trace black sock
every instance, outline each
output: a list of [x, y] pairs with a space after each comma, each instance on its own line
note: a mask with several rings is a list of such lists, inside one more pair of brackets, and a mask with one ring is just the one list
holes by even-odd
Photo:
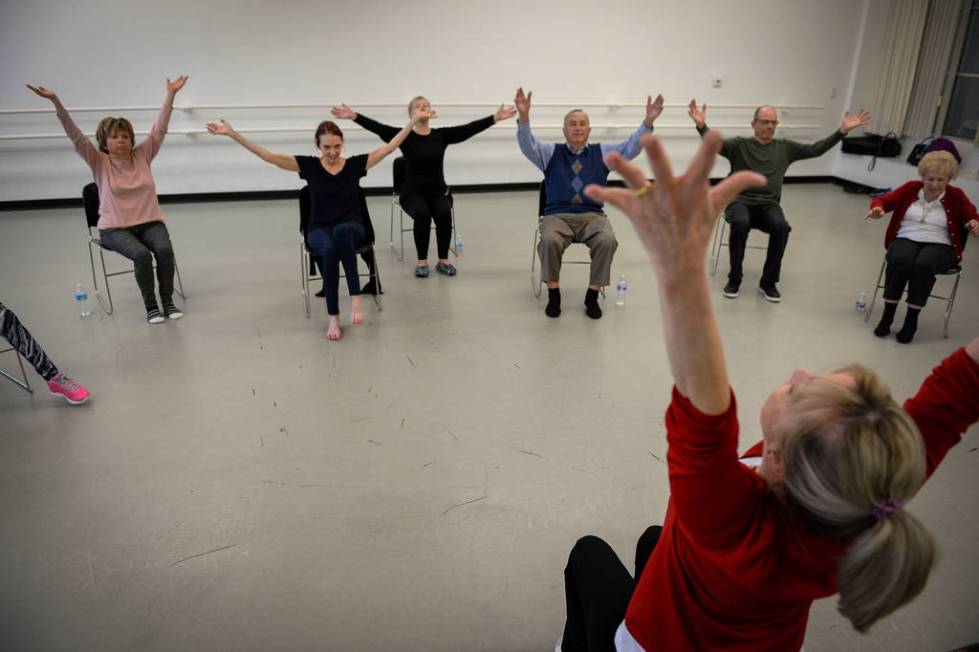
[[586, 292], [584, 303], [586, 309], [586, 313], [590, 318], [597, 319], [602, 318], [602, 312], [598, 302], [598, 290], [589, 288]]
[[545, 314], [550, 317], [555, 318], [559, 316], [561, 312], [561, 297], [559, 288], [548, 288], [548, 303], [545, 309]]
[[912, 340], [917, 328], [917, 321], [921, 308], [913, 308], [909, 306], [907, 312], [903, 326], [896, 336], [897, 341], [901, 343], [910, 343]]
[[897, 303], [884, 302], [884, 307], [883, 314], [879, 323], [874, 330], [874, 334], [879, 337], [884, 337], [890, 333], [890, 329], [897, 309]]

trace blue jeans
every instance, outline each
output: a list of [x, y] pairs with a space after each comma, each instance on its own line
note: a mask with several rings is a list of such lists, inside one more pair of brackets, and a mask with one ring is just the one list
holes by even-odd
[[342, 263], [350, 295], [356, 296], [361, 294], [357, 263], [357, 247], [367, 238], [364, 226], [358, 222], [346, 221], [327, 227], [318, 227], [311, 230], [307, 238], [309, 250], [320, 259], [323, 276], [327, 311], [329, 315], [339, 315], [339, 264]]

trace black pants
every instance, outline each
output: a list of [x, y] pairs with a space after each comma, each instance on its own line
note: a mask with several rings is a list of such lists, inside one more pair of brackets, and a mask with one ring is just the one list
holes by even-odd
[[884, 300], [899, 301], [906, 285], [908, 289], [907, 304], [921, 307], [925, 305], [935, 283], [937, 274], [945, 271], [955, 265], [954, 251], [951, 246], [937, 243], [920, 243], [904, 238], [896, 238], [888, 248], [885, 258], [886, 262]]
[[567, 608], [567, 618], [562, 641], [562, 652], [614, 652], [614, 634], [624, 618], [630, 600], [647, 561], [658, 541], [662, 530], [661, 526], [650, 526], [643, 534], [637, 543], [635, 563], [635, 576], [631, 575], [608, 544], [600, 538], [591, 535], [580, 538], [571, 551], [565, 573], [565, 589]]
[[50, 381], [59, 373], [58, 369], [48, 357], [40, 345], [23, 325], [15, 314], [0, 301], [0, 336], [9, 342], [35, 369], [45, 381]]
[[132, 227], [100, 230], [100, 239], [106, 248], [116, 252], [133, 261], [136, 280], [147, 311], [158, 307], [155, 293], [153, 273], [153, 258], [156, 257], [160, 298], [164, 305], [172, 303], [175, 258], [166, 225], [161, 221], [154, 221]]
[[434, 219], [436, 236], [438, 259], [447, 259], [451, 244], [452, 228], [451, 206], [448, 197], [443, 193], [431, 195], [425, 195], [417, 193], [405, 193], [400, 196], [399, 200], [403, 209], [414, 221], [413, 233], [417, 254], [417, 260], [428, 260], [431, 226]]
[[769, 243], [760, 286], [773, 286], [779, 281], [781, 264], [791, 229], [780, 206], [774, 203], [755, 205], [749, 205], [739, 201], [734, 201], [725, 210], [725, 218], [730, 227], [729, 245], [730, 261], [729, 281], [740, 283], [742, 279], [742, 267], [748, 236], [750, 229], [756, 229], [769, 234]]

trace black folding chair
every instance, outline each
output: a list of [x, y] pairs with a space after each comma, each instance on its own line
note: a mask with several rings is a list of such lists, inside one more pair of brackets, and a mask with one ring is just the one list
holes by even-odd
[[[395, 205], [399, 211], [399, 231], [400, 243], [396, 255], [399, 261], [404, 261], [404, 234], [414, 231], [412, 225], [406, 228], [404, 224], [404, 217], [405, 213], [399, 199], [405, 176], [405, 164], [404, 157], [399, 157], [393, 160], [393, 188], [389, 227], [389, 237], [391, 250], [395, 252], [395, 244], [393, 240], [394, 228], [394, 217]], [[446, 194], [450, 208], [452, 224], [452, 236], [451, 251], [458, 257], [457, 244], [458, 240], [454, 208], [454, 197], [447, 187]], [[431, 229], [435, 229], [434, 224]]]
[[[126, 274], [134, 274], [135, 269], [111, 272], [107, 272], [105, 261], [104, 252], [113, 250], [100, 241], [97, 225], [99, 218], [100, 201], [97, 187], [95, 183], [89, 183], [83, 189], [83, 204], [88, 230], [88, 240], [91, 270], [95, 295], [101, 307], [107, 315], [111, 315], [114, 310], [108, 278]], [[93, 247], [98, 249], [100, 255], [101, 267], [107, 301], [103, 298], [98, 285], [94, 260]], [[186, 300], [185, 294], [178, 267], [175, 260], [176, 287], [175, 291], [182, 299]]]
[[[305, 315], [308, 319], [311, 314], [310, 283], [317, 280], [322, 281], [322, 273], [316, 269], [323, 270], [320, 258], [310, 252], [308, 244], [308, 227], [311, 209], [311, 201], [309, 187], [305, 185], [299, 193], [300, 222], [299, 226], [300, 236], [300, 276], [305, 308]], [[364, 218], [366, 236], [364, 244], [357, 248], [357, 252], [368, 268], [367, 274], [357, 272], [359, 277], [368, 277], [369, 281], [362, 288], [362, 293], [371, 295], [379, 311], [383, 309], [379, 298], [383, 291], [380, 281], [374, 245], [375, 241], [375, 233], [369, 213], [365, 193], [360, 189], [361, 211]], [[340, 278], [346, 278], [345, 274], [341, 269]]]

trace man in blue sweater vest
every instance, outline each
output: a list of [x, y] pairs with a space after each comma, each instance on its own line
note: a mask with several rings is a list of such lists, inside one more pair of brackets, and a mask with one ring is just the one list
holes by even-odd
[[518, 87], [515, 100], [518, 116], [517, 140], [522, 153], [543, 172], [546, 201], [541, 226], [541, 239], [538, 250], [541, 259], [542, 277], [548, 288], [548, 302], [545, 312], [549, 317], [559, 317], [561, 310], [559, 276], [563, 252], [571, 243], [584, 243], [589, 248], [591, 259], [590, 284], [585, 296], [585, 308], [588, 316], [597, 320], [603, 315], [597, 299], [599, 290], [610, 283], [611, 262], [618, 245], [611, 225], [603, 210], [603, 204], [586, 197], [582, 190], [589, 184], [607, 185], [609, 170], [604, 161], [605, 155], [614, 150], [627, 159], [633, 159], [641, 151], [640, 136], [653, 130], [653, 122], [663, 112], [663, 95], [647, 98], [646, 115], [641, 125], [625, 142], [607, 144], [588, 144], [590, 126], [588, 114], [578, 108], [565, 115], [563, 131], [567, 143], [541, 143], [532, 134], [529, 122], [532, 94]]

